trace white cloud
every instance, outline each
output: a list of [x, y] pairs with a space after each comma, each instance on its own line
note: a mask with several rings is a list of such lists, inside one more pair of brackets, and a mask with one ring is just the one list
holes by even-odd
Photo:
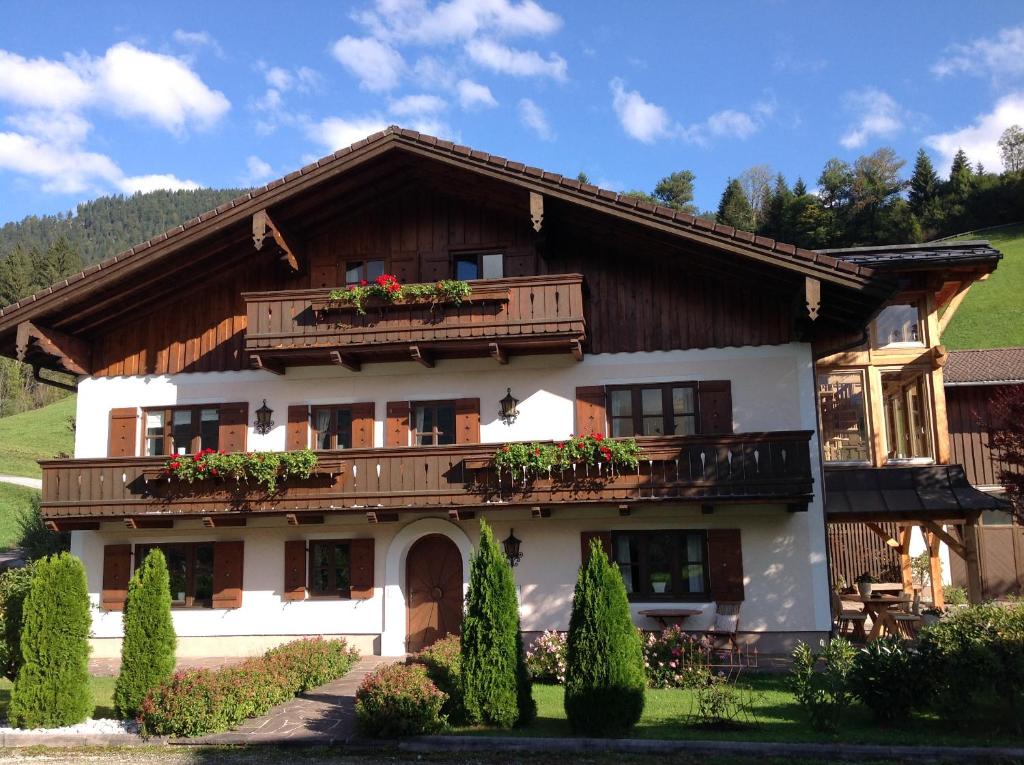
[[666, 110], [660, 106], [645, 100], [638, 91], [627, 91], [624, 82], [619, 78], [614, 78], [610, 84], [613, 96], [613, 107], [621, 126], [629, 136], [645, 143], [651, 143], [660, 138], [669, 136], [672, 130], [671, 120]]
[[994, 38], [978, 38], [966, 44], [956, 44], [948, 48], [944, 57], [939, 59], [931, 68], [933, 73], [940, 77], [944, 77], [960, 73], [980, 76], [988, 74], [995, 80], [1007, 76], [1016, 76], [1024, 74], [1024, 26], [1018, 26], [1001, 29]]
[[355, 17], [368, 28], [375, 37], [384, 40], [428, 45], [448, 43], [485, 33], [497, 36], [546, 36], [558, 30], [562, 23], [560, 16], [546, 10], [533, 0], [514, 2], [507, 0], [450, 0], [429, 7], [425, 0], [377, 0], [375, 10], [360, 13]]
[[443, 111], [448, 107], [446, 101], [438, 96], [426, 94], [414, 94], [389, 102], [389, 112], [400, 117], [430, 115]]
[[147, 175], [124, 177], [115, 183], [123, 193], [130, 194], [138, 192], [145, 193], [157, 190], [187, 190], [200, 188], [199, 184], [191, 180], [182, 180], [170, 174], [151, 174]]
[[973, 124], [967, 127], [945, 133], [930, 135], [924, 139], [925, 144], [938, 152], [948, 165], [959, 148], [963, 149], [971, 162], [981, 162], [990, 169], [1003, 167], [997, 142], [1003, 131], [1013, 125], [1024, 125], [1024, 93], [1014, 93], [999, 99], [991, 112], [977, 116]]
[[758, 131], [760, 127], [748, 113], [730, 109], [713, 114], [707, 120], [707, 126], [709, 131], [716, 136], [737, 138], [742, 140], [749, 137]]
[[193, 48], [209, 47], [215, 54], [218, 58], [224, 58], [225, 54], [222, 48], [218, 42], [209, 32], [205, 31], [192, 32], [181, 29], [176, 29], [172, 34], [174, 41], [180, 45]]
[[518, 104], [518, 110], [521, 122], [543, 140], [548, 141], [554, 140], [555, 136], [552, 130], [544, 112], [535, 102], [528, 98], [522, 98]]
[[890, 137], [902, 130], [904, 111], [890, 95], [876, 88], [869, 87], [861, 90], [848, 92], [844, 97], [844, 108], [855, 115], [855, 122], [840, 139], [840, 144], [847, 149], [854, 149], [862, 147], [871, 139], [877, 137]]
[[498, 104], [491, 91], [487, 86], [480, 84], [468, 79], [460, 79], [456, 86], [460, 104], [463, 109], [470, 110], [479, 107], [496, 107]]
[[298, 120], [294, 111], [285, 107], [284, 94], [291, 92], [306, 94], [314, 92], [321, 87], [322, 77], [317, 71], [307, 67], [300, 67], [293, 70], [277, 66], [269, 66], [263, 62], [259, 62], [258, 68], [263, 74], [268, 87], [263, 95], [251, 102], [250, 108], [261, 115], [256, 124], [256, 129], [259, 134], [266, 135], [273, 133], [280, 124], [293, 124]]
[[387, 91], [396, 88], [406, 64], [400, 53], [386, 43], [370, 37], [360, 38], [345, 36], [336, 42], [332, 49], [333, 55], [340, 63], [360, 80], [361, 87], [374, 92]]
[[34, 136], [56, 146], [76, 146], [83, 143], [92, 126], [88, 121], [71, 112], [30, 112], [8, 116], [5, 121], [12, 126], [20, 133]]
[[434, 56], [422, 56], [416, 62], [413, 68], [414, 77], [421, 86], [428, 89], [451, 89], [455, 82], [455, 72], [452, 65]]
[[321, 85], [322, 77], [317, 71], [305, 66], [292, 70], [277, 66], [270, 66], [262, 63], [258, 66], [263, 72], [268, 87], [281, 92], [287, 92], [293, 90], [303, 93], [308, 93], [314, 91]]
[[40, 58], [30, 60], [9, 51], [0, 50], [0, 98], [25, 107], [67, 110], [80, 108], [92, 98], [93, 90], [91, 85], [81, 74], [66, 63]]
[[518, 50], [489, 39], [473, 39], [466, 44], [466, 52], [473, 61], [479, 65], [497, 72], [514, 76], [538, 76], [549, 77], [558, 81], [565, 81], [567, 77], [567, 61], [556, 53], [552, 53], [545, 59], [535, 51]]
[[355, 142], [381, 130], [387, 126], [387, 121], [378, 116], [366, 116], [353, 118], [330, 117], [315, 123], [311, 123], [307, 128], [308, 135], [327, 149], [332, 152], [350, 145]]
[[246, 159], [246, 172], [243, 177], [243, 183], [254, 184], [263, 182], [273, 177], [274, 173], [272, 166], [258, 156], [252, 155]]

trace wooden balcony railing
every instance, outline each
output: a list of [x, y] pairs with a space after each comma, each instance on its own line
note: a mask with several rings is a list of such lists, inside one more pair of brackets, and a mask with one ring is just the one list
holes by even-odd
[[471, 281], [472, 294], [458, 306], [441, 304], [434, 306], [425, 303], [367, 304], [365, 314], [359, 314], [353, 306], [332, 304], [328, 288], [243, 294], [247, 307], [246, 349], [254, 366], [272, 368], [296, 364], [334, 363], [356, 370], [363, 361], [417, 360], [430, 366], [434, 358], [446, 356], [494, 356], [503, 362], [509, 354], [526, 353], [570, 352], [580, 358], [586, 334], [581, 275], [573, 274]]
[[372, 512], [592, 503], [625, 504], [672, 501], [709, 504], [745, 502], [790, 504], [790, 509], [803, 509], [813, 494], [808, 430], [714, 436], [638, 438], [645, 455], [637, 469], [622, 473], [583, 465], [534, 480], [496, 472], [491, 461], [498, 444], [348, 450], [320, 453], [319, 474], [306, 480], [285, 483], [274, 497], [221, 482], [180, 483], [153, 477], [163, 458], [121, 458], [43, 461], [42, 509], [46, 520], [127, 517], [154, 514], [200, 514], [253, 512], [338, 511]]

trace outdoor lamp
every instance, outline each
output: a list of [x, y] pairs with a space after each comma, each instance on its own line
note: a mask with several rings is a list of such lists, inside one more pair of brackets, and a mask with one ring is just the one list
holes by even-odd
[[518, 565], [522, 558], [522, 553], [520, 550], [521, 540], [515, 537], [511, 528], [509, 535], [503, 542], [503, 546], [505, 554], [509, 562], [510, 566], [514, 567]]
[[261, 435], [264, 435], [270, 432], [275, 425], [272, 418], [273, 410], [267, 406], [265, 398], [261, 407], [256, 410], [256, 415], [255, 432]]
[[499, 415], [504, 424], [511, 425], [515, 420], [519, 414], [517, 408], [519, 401], [511, 395], [511, 389], [507, 387], [507, 395], [499, 401]]

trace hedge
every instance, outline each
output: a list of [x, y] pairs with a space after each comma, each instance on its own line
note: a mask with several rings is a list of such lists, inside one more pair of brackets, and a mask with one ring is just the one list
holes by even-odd
[[379, 668], [365, 678], [356, 693], [356, 722], [358, 732], [365, 737], [388, 738], [433, 733], [443, 729], [446, 721], [441, 712], [447, 697], [428, 677], [425, 667], [419, 665], [391, 664]]

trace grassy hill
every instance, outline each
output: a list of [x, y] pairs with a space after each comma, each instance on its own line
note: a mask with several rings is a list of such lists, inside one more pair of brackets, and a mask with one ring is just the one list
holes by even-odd
[[943, 336], [942, 341], [949, 349], [988, 348], [1024, 345], [1024, 224], [989, 229], [961, 237], [965, 239], [986, 239], [1005, 256], [988, 280], [974, 284]]
[[42, 474], [35, 460], [50, 458], [61, 452], [72, 453], [74, 446], [74, 435], [69, 426], [69, 419], [75, 415], [76, 398], [71, 396], [49, 406], [0, 419], [0, 474], [37, 477]]

